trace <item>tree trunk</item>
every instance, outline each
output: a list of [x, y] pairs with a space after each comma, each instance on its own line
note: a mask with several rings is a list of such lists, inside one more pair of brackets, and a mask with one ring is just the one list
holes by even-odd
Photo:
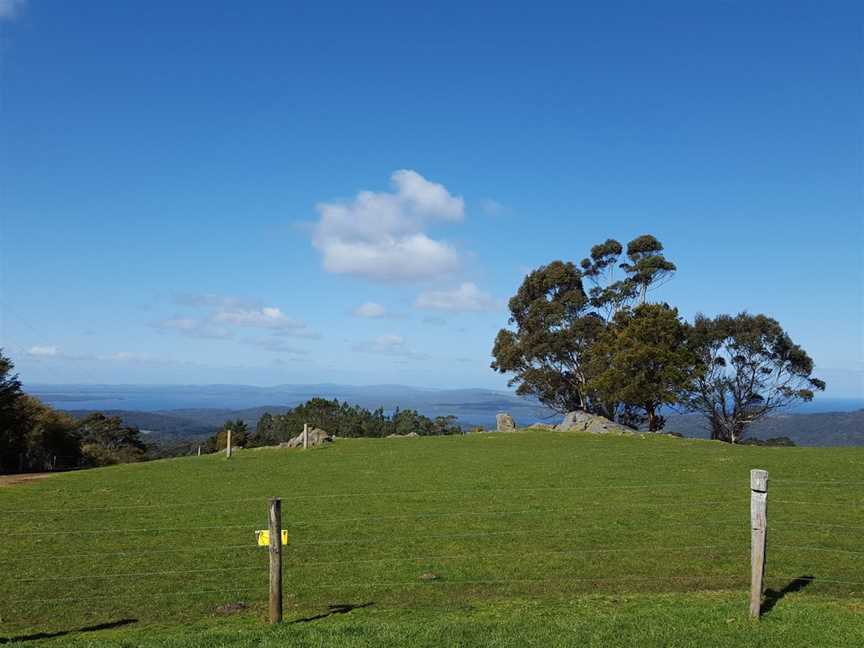
[[732, 432], [730, 442], [734, 444], [740, 442], [744, 435], [745, 424], [739, 421], [733, 421], [732, 426]]
[[711, 431], [711, 440], [728, 441], [726, 431], [723, 420], [715, 414], [710, 417]]
[[659, 428], [658, 424], [659, 422], [654, 405], [652, 403], [648, 403], [645, 405], [645, 409], [647, 416], [648, 430], [651, 432], [656, 432]]

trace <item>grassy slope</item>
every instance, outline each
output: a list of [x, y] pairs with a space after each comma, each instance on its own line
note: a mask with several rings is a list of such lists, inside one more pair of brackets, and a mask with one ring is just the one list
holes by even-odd
[[[737, 447], [665, 437], [614, 437], [534, 432], [445, 438], [340, 441], [331, 447], [309, 451], [240, 451], [229, 463], [221, 456], [180, 459], [60, 475], [41, 482], [0, 489], [4, 526], [0, 551], [0, 638], [59, 632], [129, 619], [136, 622], [113, 629], [65, 635], [55, 640], [85, 645], [284, 645], [288, 643], [315, 645], [566, 645], [578, 641], [591, 645], [862, 645], [864, 631], [864, 554], [816, 550], [821, 547], [860, 552], [864, 520], [864, 450]], [[768, 587], [780, 591], [798, 576], [814, 576], [813, 583], [782, 598], [755, 629], [745, 618], [748, 563], [748, 470], [754, 466], [770, 470]], [[285, 568], [286, 620], [322, 615], [330, 603], [371, 604], [363, 609], [272, 630], [262, 625], [266, 595], [266, 551], [254, 547], [253, 529], [265, 527], [267, 495], [282, 495], [284, 520], [291, 536]], [[230, 617], [216, 613], [217, 606], [239, 600], [251, 607]], [[802, 484], [793, 481], [850, 480], [858, 485]], [[418, 580], [425, 573], [435, 573], [437, 580]]]

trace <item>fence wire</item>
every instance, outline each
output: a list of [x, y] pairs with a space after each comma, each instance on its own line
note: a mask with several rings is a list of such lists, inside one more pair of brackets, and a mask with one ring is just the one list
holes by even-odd
[[[321, 524], [332, 524], [401, 519], [414, 519], [446, 517], [513, 515], [524, 515], [536, 513], [561, 513], [569, 515], [573, 512], [590, 510], [604, 506], [603, 502], [581, 503], [573, 506], [549, 508], [534, 508], [499, 511], [430, 511], [392, 515], [374, 515], [350, 517], [323, 518], [312, 520], [300, 520], [287, 523], [284, 528], [311, 526]], [[0, 538], [7, 537], [69, 535], [116, 533], [172, 532], [242, 528], [248, 528], [248, 525], [207, 525], [203, 526], [168, 527], [101, 527], [97, 529], [80, 530], [68, 529], [56, 529], [51, 531], [29, 530], [20, 530], [9, 533], [0, 534]], [[689, 506], [724, 505], [740, 505], [729, 500], [693, 500], [657, 503], [621, 502], [617, 503], [628, 508], [642, 508], [669, 511], [669, 504], [676, 504], [676, 510]]]
[[[521, 508], [506, 510], [431, 511], [419, 510], [391, 515], [366, 515], [286, 520], [283, 529], [313, 529], [319, 526], [413, 520], [508, 518], [543, 514], [569, 517], [614, 504], [626, 510], [659, 510], [690, 515], [707, 507], [746, 505], [743, 486], [741, 499], [695, 499], [661, 495], [666, 487], [694, 491], [710, 485], [729, 485], [725, 482], [634, 484], [611, 486], [554, 486], [494, 489], [437, 489], [301, 494], [280, 498], [286, 501], [421, 496], [486, 498], [507, 493], [547, 493], [573, 491], [639, 491], [641, 496], [655, 496], [659, 501], [623, 501], [603, 498], [570, 506]], [[1, 564], [66, 559], [94, 559], [93, 572], [81, 575], [34, 576], [26, 574], [4, 575], [4, 583], [13, 586], [71, 582], [107, 582], [204, 574], [212, 576], [260, 572], [262, 577], [267, 574], [267, 564], [181, 569], [99, 572], [98, 567], [107, 559], [159, 555], [193, 556], [258, 549], [262, 552], [253, 559], [264, 558], [268, 552], [251, 541], [255, 524], [217, 524], [193, 526], [108, 527], [93, 529], [34, 530], [5, 533], [1, 537], [35, 537], [185, 533], [221, 530], [245, 530], [251, 533], [249, 544], [211, 543], [205, 546], [79, 552], [11, 557], [0, 559]], [[485, 577], [437, 578], [430, 580], [341, 580], [337, 582], [296, 582], [296, 591], [475, 586], [479, 585], [719, 582], [736, 586], [748, 584], [747, 571], [742, 565], [741, 574], [639, 574], [550, 578]], [[303, 540], [296, 543], [299, 553], [308, 546], [373, 545], [392, 546], [400, 541], [419, 540], [455, 542], [496, 537], [523, 536], [547, 539], [574, 537], [581, 532], [619, 531], [628, 518], [620, 516], [607, 525], [583, 526], [549, 530], [535, 525], [518, 529], [498, 529], [444, 533], [388, 534]], [[616, 554], [682, 554], [696, 552], [706, 557], [746, 555], [750, 544], [742, 538], [741, 544], [690, 544], [675, 546], [572, 547], [560, 550], [531, 546], [530, 557], [593, 558]], [[316, 568], [348, 569], [353, 566], [419, 562], [433, 563], [478, 560], [477, 553], [456, 552], [420, 553], [413, 547], [414, 553], [365, 558], [308, 561], [288, 548], [282, 564], [286, 572]], [[50, 603], [202, 596], [266, 591], [263, 584], [259, 587], [225, 587], [206, 589], [153, 590], [71, 596], [6, 598], [0, 604]], [[266, 502], [270, 497], [259, 496], [198, 502], [129, 504], [100, 507], [27, 509], [5, 510], [0, 515], [41, 515], [47, 513], [77, 513], [219, 507]], [[796, 555], [806, 561], [806, 554], [823, 552], [857, 561], [864, 551], [833, 546], [787, 543], [769, 545], [769, 551]], [[746, 531], [749, 520], [742, 513], [741, 519], [656, 519], [660, 525], [694, 528], [725, 528]], [[777, 519], [772, 517], [768, 529], [773, 532], [792, 527], [828, 529], [833, 534], [864, 531], [864, 526]], [[770, 561], [766, 579], [786, 579], [853, 587], [864, 587], [864, 579], [852, 580], [843, 574], [805, 577], [775, 574]], [[806, 499], [770, 499], [771, 504], [805, 507], [858, 507], [862, 503], [856, 500], [813, 501]], [[771, 484], [806, 485], [820, 488], [863, 483], [855, 481], [813, 481], [777, 479]], [[516, 551], [483, 551], [479, 557], [499, 559], [512, 556], [518, 561], [524, 556]]]
[[728, 486], [728, 482], [669, 482], [665, 483], [596, 486], [555, 486], [455, 489], [421, 489], [337, 492], [333, 493], [293, 494], [282, 496], [262, 496], [228, 499], [215, 499], [178, 503], [164, 503], [130, 504], [96, 507], [18, 509], [14, 510], [0, 510], [0, 515], [13, 514], [37, 514], [57, 512], [94, 512], [101, 511], [170, 508], [186, 508], [214, 506], [219, 507], [231, 504], [255, 501], [264, 502], [274, 497], [278, 497], [284, 501], [319, 499], [367, 498], [376, 497], [392, 498], [419, 495], [468, 495], [474, 497], [479, 497], [504, 493], [529, 492], [606, 490], [631, 490], [635, 489], [649, 492], [653, 489], [678, 488], [698, 490], [705, 486], [714, 485]]

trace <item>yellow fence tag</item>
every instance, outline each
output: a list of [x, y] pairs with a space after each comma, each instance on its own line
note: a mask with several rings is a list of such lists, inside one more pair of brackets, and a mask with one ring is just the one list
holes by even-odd
[[[257, 530], [256, 533], [257, 542], [258, 546], [269, 546], [269, 530]], [[288, 534], [287, 530], [282, 529], [281, 532], [281, 545], [288, 545]]]

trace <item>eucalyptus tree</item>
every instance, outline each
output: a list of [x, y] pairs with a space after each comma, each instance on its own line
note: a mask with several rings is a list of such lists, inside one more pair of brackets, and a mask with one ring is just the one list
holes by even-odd
[[692, 411], [701, 413], [710, 424], [711, 438], [731, 443], [740, 442], [745, 435], [748, 426], [773, 412], [799, 402], [812, 400], [816, 392], [825, 390], [825, 382], [813, 376], [813, 361], [803, 348], [793, 342], [788, 334], [775, 319], [761, 315], [752, 315], [745, 312], [735, 316], [721, 315], [713, 319], [698, 315], [690, 332], [690, 346], [697, 359], [697, 371], [682, 402]]
[[628, 243], [626, 254], [630, 262], [624, 262], [619, 265], [627, 274], [627, 281], [638, 298], [640, 304], [645, 304], [649, 290], [659, 287], [668, 281], [676, 270], [675, 264], [667, 260], [663, 254], [664, 246], [654, 237], [648, 234], [637, 237]]
[[[644, 304], [650, 289], [658, 287], [670, 279], [677, 268], [674, 264], [666, 259], [663, 253], [664, 248], [661, 242], [652, 235], [645, 234], [635, 238], [628, 243], [626, 251], [627, 262], [619, 260], [624, 250], [621, 243], [614, 239], [608, 239], [603, 243], [593, 246], [588, 257], [582, 260], [580, 264], [583, 274], [593, 285], [589, 292], [592, 305], [604, 312], [607, 319], [611, 319], [622, 309], [630, 307], [635, 303]], [[619, 279], [616, 269], [623, 271]]]
[[510, 322], [516, 329], [501, 329], [496, 337], [492, 353], [494, 360], [491, 365], [494, 370], [512, 375], [508, 384], [516, 387], [517, 394], [533, 396], [553, 410], [563, 413], [570, 411], [592, 409], [587, 386], [589, 378], [584, 362], [586, 353], [606, 325], [604, 318], [592, 310], [590, 300], [584, 289], [581, 273], [572, 262], [554, 261], [529, 273], [515, 295], [509, 300]]
[[[511, 328], [500, 329], [494, 343], [492, 369], [511, 376], [509, 386], [515, 386], [518, 394], [533, 396], [554, 411], [563, 412], [583, 410], [615, 419], [625, 412], [620, 401], [608, 398], [612, 391], [599, 392], [592, 386], [593, 370], [588, 358], [591, 348], [619, 313], [629, 310], [639, 301], [644, 301], [651, 286], [669, 278], [676, 267], [664, 258], [662, 244], [653, 236], [643, 235], [631, 240], [626, 249], [626, 262], [620, 259], [625, 250], [620, 242], [610, 239], [591, 248], [590, 256], [582, 260], [578, 269], [572, 262], [554, 261], [529, 273], [509, 304]], [[585, 279], [592, 285], [586, 292]]]
[[599, 337], [589, 353], [590, 379], [589, 386], [594, 393], [602, 396], [604, 402], [617, 402], [632, 420], [622, 422], [634, 424], [644, 423], [650, 431], [657, 431], [663, 428], [666, 419], [661, 414], [662, 408], [676, 403], [693, 378], [696, 362], [695, 355], [688, 344], [688, 325], [680, 319], [677, 310], [665, 304], [642, 304], [631, 310], [619, 311], [614, 320]]

